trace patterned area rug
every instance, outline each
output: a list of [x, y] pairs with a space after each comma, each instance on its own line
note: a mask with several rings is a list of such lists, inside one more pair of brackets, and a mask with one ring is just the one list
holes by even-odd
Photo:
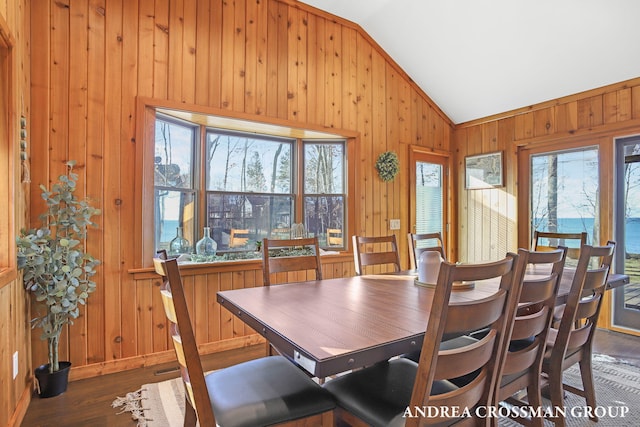
[[[640, 368], [604, 355], [595, 355], [594, 360], [594, 376], [599, 416], [599, 422], [593, 422], [587, 416], [583, 416], [584, 399], [567, 392], [566, 407], [575, 409], [567, 411], [567, 426], [576, 427], [596, 426], [601, 427], [640, 426]], [[128, 393], [125, 397], [119, 397], [111, 404], [115, 408], [120, 408], [121, 413], [128, 412], [140, 427], [178, 427], [183, 425], [184, 401], [184, 391], [181, 378], [162, 382], [143, 385], [140, 390]], [[565, 382], [581, 387], [579, 369], [575, 365], [564, 373]], [[499, 425], [508, 427], [521, 425], [501, 417]], [[545, 420], [545, 425], [554, 426], [551, 422]]]

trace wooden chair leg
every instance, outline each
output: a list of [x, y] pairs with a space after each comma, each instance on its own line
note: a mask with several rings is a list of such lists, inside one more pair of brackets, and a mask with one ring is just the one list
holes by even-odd
[[[588, 406], [593, 409], [596, 407], [595, 389], [593, 379], [591, 357], [584, 357], [579, 363], [580, 371], [583, 385], [584, 395], [587, 405]], [[597, 416], [594, 415], [594, 411], [590, 411], [590, 419], [597, 422], [598, 420]]]
[[[540, 381], [538, 380], [531, 384], [527, 388], [527, 399], [530, 406], [535, 409], [542, 407], [542, 401], [540, 391]], [[531, 417], [531, 425], [537, 427], [543, 427], [544, 423], [544, 417]]]
[[183, 422], [184, 427], [195, 427], [197, 422], [197, 415], [195, 410], [192, 405], [189, 401], [185, 395], [185, 411], [184, 424]]
[[[550, 398], [552, 406], [552, 412], [555, 412], [555, 408], [562, 408], [564, 405], [563, 399], [564, 397], [564, 392], [562, 384], [562, 368], [561, 366], [556, 370], [552, 370], [549, 374], [549, 382], [548, 386], [549, 390]], [[556, 426], [563, 427], [565, 426], [565, 421], [563, 416], [559, 416], [551, 419]]]

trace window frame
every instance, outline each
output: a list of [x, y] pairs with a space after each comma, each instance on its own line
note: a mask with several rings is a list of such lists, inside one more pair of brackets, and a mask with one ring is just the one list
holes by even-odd
[[[9, 31], [4, 20], [0, 19], [0, 169], [3, 173], [3, 177], [0, 181], [0, 197], [7, 202], [9, 208], [6, 212], [6, 217], [0, 217], [0, 288], [11, 283], [17, 276], [16, 262], [15, 225], [17, 204], [16, 193], [17, 189], [16, 184], [17, 180], [16, 159], [17, 151], [15, 145], [18, 139], [15, 112], [14, 50], [15, 40]], [[26, 146], [24, 152], [26, 157]]]
[[[159, 186], [155, 185], [154, 179], [154, 204], [155, 202], [155, 193], [157, 189], [166, 191], [170, 191], [191, 194], [195, 202], [194, 211], [196, 214], [193, 223], [193, 235], [190, 242], [193, 247], [200, 237], [198, 231], [201, 227], [199, 222], [200, 216], [198, 213], [200, 210], [201, 199], [199, 196], [202, 186], [199, 178], [200, 174], [199, 159], [201, 155], [197, 152], [201, 149], [200, 144], [201, 139], [200, 135], [201, 131], [201, 127], [192, 123], [162, 114], [157, 114], [155, 121], [161, 120], [170, 124], [187, 128], [191, 128], [193, 132], [192, 142], [192, 149], [190, 162], [192, 166], [190, 171], [191, 181], [189, 187], [179, 187]], [[155, 238], [155, 229], [154, 232], [154, 246], [156, 245]], [[156, 220], [154, 213], [154, 225]]]
[[[265, 133], [265, 129], [273, 131], [275, 137], [293, 137], [306, 140], [341, 139], [345, 141], [345, 155], [348, 161], [344, 166], [346, 203], [344, 207], [344, 232], [357, 229], [356, 219], [351, 217], [348, 213], [358, 211], [359, 201], [355, 194], [355, 178], [358, 174], [356, 158], [356, 150], [359, 139], [359, 133], [351, 130], [328, 128], [312, 124], [235, 112], [224, 109], [181, 103], [173, 101], [142, 97], [137, 97], [136, 130], [137, 151], [135, 192], [136, 200], [134, 233], [136, 237], [135, 242], [135, 253], [138, 254], [134, 263], [134, 269], [151, 267], [155, 251], [155, 228], [153, 211], [154, 195], [154, 177], [153, 173], [155, 121], [156, 113], [171, 112], [173, 116], [207, 127], [252, 133]], [[198, 218], [204, 218], [205, 205], [201, 202], [198, 209]], [[200, 188], [205, 189], [204, 173], [199, 173]], [[205, 132], [200, 132], [200, 144], [204, 144]], [[349, 251], [348, 239], [345, 239], [343, 251]], [[301, 217], [303, 210], [297, 209], [295, 215]], [[202, 155], [198, 166], [204, 168]], [[244, 260], [239, 262], [259, 262], [259, 260]], [[201, 263], [206, 267], [217, 263]], [[206, 191], [202, 190], [199, 193], [205, 197]], [[294, 178], [301, 176], [294, 173]], [[300, 198], [300, 191], [295, 195]], [[297, 156], [298, 162], [302, 156]]]
[[[522, 145], [518, 147], [518, 193], [517, 197], [518, 215], [518, 247], [530, 248], [532, 244], [531, 221], [531, 156], [549, 152], [566, 152], [593, 148], [597, 150], [598, 156], [599, 171], [603, 170], [601, 165], [610, 164], [614, 160], [609, 139], [601, 137], [586, 137], [573, 140], [558, 140], [542, 143]], [[605, 173], [599, 173], [598, 180], [598, 185], [600, 197], [599, 201], [598, 216], [599, 225], [598, 236], [593, 236], [594, 241], [601, 242], [604, 236], [612, 236], [611, 225], [602, 206], [611, 206], [612, 200], [610, 185], [607, 181], [608, 177]]]

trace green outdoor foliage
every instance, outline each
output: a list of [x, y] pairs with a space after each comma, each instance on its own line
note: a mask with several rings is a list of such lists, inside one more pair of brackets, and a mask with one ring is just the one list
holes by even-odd
[[41, 184], [42, 196], [46, 203], [48, 209], [40, 216], [42, 227], [22, 231], [17, 240], [18, 258], [18, 268], [22, 270], [25, 288], [33, 294], [38, 304], [38, 312], [32, 322], [32, 326], [42, 328], [41, 339], [48, 340], [49, 352], [49, 371], [53, 372], [59, 370], [58, 349], [59, 337], [65, 325], [70, 324], [79, 316], [79, 305], [85, 305], [89, 294], [95, 290], [96, 284], [91, 279], [96, 273], [95, 268], [100, 262], [84, 250], [88, 226], [95, 226], [91, 219], [95, 215], [100, 215], [100, 210], [89, 205], [88, 200], [78, 200], [74, 193], [78, 177], [73, 171], [74, 161], [68, 161], [68, 175], [60, 175], [58, 183], [54, 184], [51, 191]]

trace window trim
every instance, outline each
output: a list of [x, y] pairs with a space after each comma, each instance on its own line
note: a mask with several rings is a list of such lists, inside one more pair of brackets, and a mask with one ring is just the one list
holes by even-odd
[[[266, 129], [273, 130], [274, 136], [293, 137], [307, 140], [312, 139], [345, 139], [345, 154], [349, 162], [345, 165], [347, 184], [345, 190], [347, 201], [344, 210], [347, 233], [359, 229], [355, 219], [349, 213], [359, 211], [360, 200], [355, 192], [359, 163], [356, 159], [356, 152], [360, 136], [358, 131], [333, 128], [327, 128], [317, 125], [230, 111], [230, 110], [143, 97], [137, 97], [136, 120], [136, 151], [135, 212], [134, 239], [136, 258], [134, 262], [134, 268], [150, 267], [155, 254], [154, 241], [154, 218], [153, 214], [154, 192], [148, 190], [154, 187], [153, 165], [154, 155], [154, 146], [153, 142], [156, 110], [163, 112], [172, 111], [180, 118], [214, 128], [236, 131], [262, 132]], [[349, 250], [348, 239], [345, 239], [345, 251]], [[200, 132], [200, 138], [205, 138], [204, 132]], [[258, 259], [246, 262], [259, 262]], [[205, 174], [200, 174], [202, 181]]]
[[14, 50], [15, 40], [4, 20], [0, 18], [0, 85], [3, 85], [0, 95], [0, 144], [5, 145], [1, 148], [0, 161], [0, 170], [5, 171], [0, 187], [0, 196], [7, 201], [9, 207], [6, 218], [2, 219], [0, 223], [0, 234], [1, 238], [0, 245], [0, 288], [11, 283], [17, 277], [15, 237], [16, 233], [17, 188], [16, 183], [18, 179], [16, 167], [19, 163], [16, 158], [18, 152], [16, 148], [17, 134], [15, 94], [16, 84], [14, 70]]
[[[530, 200], [531, 186], [530, 174], [531, 170], [531, 156], [547, 152], [566, 152], [593, 148], [597, 149], [599, 165], [612, 164], [613, 160], [613, 152], [609, 138], [589, 136], [570, 140], [555, 141], [551, 144], [547, 143], [518, 146], [517, 156], [518, 162], [518, 187], [517, 198], [518, 220], [518, 246], [527, 248], [531, 247], [532, 239], [530, 228], [531, 220], [530, 216], [531, 212]], [[605, 174], [599, 172], [598, 185], [600, 192], [600, 197], [598, 213], [599, 219], [598, 241], [602, 241], [603, 237], [607, 240], [612, 234], [610, 222], [605, 217], [606, 213], [602, 206], [612, 206], [613, 197], [610, 185], [607, 181], [609, 177]]]

